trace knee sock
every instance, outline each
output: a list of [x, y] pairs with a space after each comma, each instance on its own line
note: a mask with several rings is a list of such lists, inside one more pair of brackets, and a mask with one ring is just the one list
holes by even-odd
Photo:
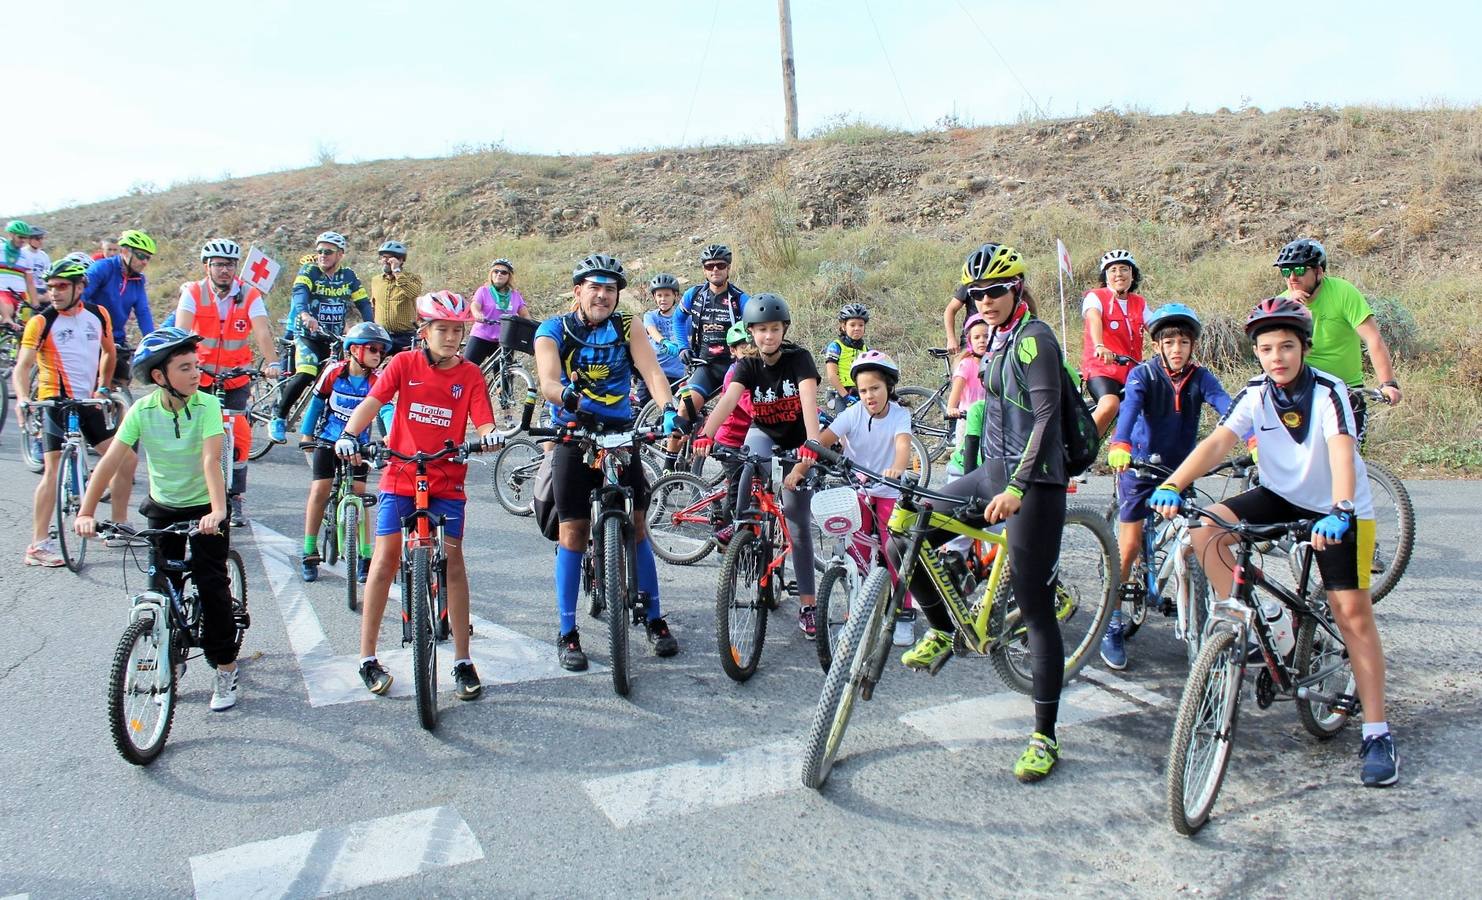
[[576, 630], [576, 609], [580, 587], [581, 570], [584, 553], [557, 546], [555, 580], [560, 632], [563, 636]]
[[1054, 741], [1055, 737], [1055, 726], [1058, 715], [1058, 700], [1050, 701], [1043, 701], [1036, 699], [1034, 703], [1035, 715], [1035, 731]]
[[662, 617], [655, 555], [649, 538], [646, 537], [636, 543], [636, 558], [635, 558], [638, 589], [648, 595], [649, 599], [647, 614], [649, 621]]
[[305, 534], [303, 540], [303, 554], [306, 556], [314, 554], [317, 549], [317, 535]]

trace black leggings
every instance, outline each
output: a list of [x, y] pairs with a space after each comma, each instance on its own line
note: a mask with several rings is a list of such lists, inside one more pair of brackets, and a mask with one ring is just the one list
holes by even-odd
[[312, 386], [317, 376], [299, 372], [290, 377], [284, 388], [277, 411], [278, 418], [287, 419], [294, 404], [306, 389]]
[[[1009, 574], [1015, 600], [1027, 627], [1033, 680], [1036, 730], [1053, 739], [1064, 672], [1064, 645], [1055, 612], [1055, 582], [1066, 513], [1066, 488], [1062, 485], [1035, 483], [1025, 492], [1020, 510], [1008, 523]], [[911, 593], [933, 627], [949, 633], [955, 629], [945, 605], [929, 575], [918, 566], [911, 579]], [[979, 468], [939, 490], [950, 496], [989, 498], [994, 494], [989, 478], [992, 468]], [[937, 529], [926, 538], [931, 545], [939, 545], [956, 535]], [[984, 527], [984, 519], [963, 520], [974, 527]]]
[[463, 354], [464, 358], [475, 365], [481, 366], [486, 359], [498, 350], [500, 346], [499, 341], [476, 337], [469, 337], [466, 343]]
[[[228, 529], [223, 527], [214, 535], [198, 534], [189, 538], [190, 550], [189, 565], [192, 581], [201, 601], [201, 647], [208, 663], [214, 667], [232, 663], [237, 659], [236, 628], [232, 609], [227, 562], [229, 547]], [[183, 522], [195, 522], [212, 510], [209, 504], [187, 508], [166, 507], [146, 498], [139, 508], [152, 530]], [[169, 535], [159, 541], [159, 550], [165, 559], [179, 559], [185, 555], [186, 535]], [[152, 555], [151, 561], [156, 573], [151, 582], [152, 589], [164, 592], [164, 579], [171, 577]], [[177, 578], [175, 584], [177, 590], [182, 584]]]

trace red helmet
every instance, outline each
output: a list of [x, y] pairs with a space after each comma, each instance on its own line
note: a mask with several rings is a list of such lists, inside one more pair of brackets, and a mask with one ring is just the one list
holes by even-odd
[[449, 290], [441, 290], [419, 296], [415, 302], [418, 318], [423, 321], [448, 321], [472, 323], [474, 319], [471, 309], [462, 296]]
[[1246, 336], [1253, 341], [1259, 333], [1274, 327], [1283, 327], [1293, 329], [1306, 341], [1312, 340], [1313, 322], [1310, 311], [1301, 303], [1293, 299], [1282, 297], [1272, 297], [1260, 301], [1248, 315], [1244, 328]]

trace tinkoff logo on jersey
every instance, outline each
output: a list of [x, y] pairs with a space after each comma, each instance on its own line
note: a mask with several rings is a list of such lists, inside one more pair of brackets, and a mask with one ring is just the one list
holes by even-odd
[[450, 427], [453, 413], [450, 408], [439, 407], [424, 403], [412, 402], [408, 409], [408, 418], [412, 421], [443, 428]]
[[1296, 411], [1287, 411], [1281, 415], [1281, 420], [1286, 427], [1292, 429], [1298, 428], [1302, 425], [1303, 419], [1300, 413]]

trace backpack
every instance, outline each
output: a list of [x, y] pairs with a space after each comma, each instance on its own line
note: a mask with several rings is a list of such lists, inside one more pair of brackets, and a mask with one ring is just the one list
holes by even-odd
[[1061, 434], [1067, 474], [1072, 477], [1080, 475], [1088, 470], [1099, 454], [1101, 441], [1091, 409], [1083, 399], [1078, 377], [1073, 379], [1067, 364], [1061, 366]]

